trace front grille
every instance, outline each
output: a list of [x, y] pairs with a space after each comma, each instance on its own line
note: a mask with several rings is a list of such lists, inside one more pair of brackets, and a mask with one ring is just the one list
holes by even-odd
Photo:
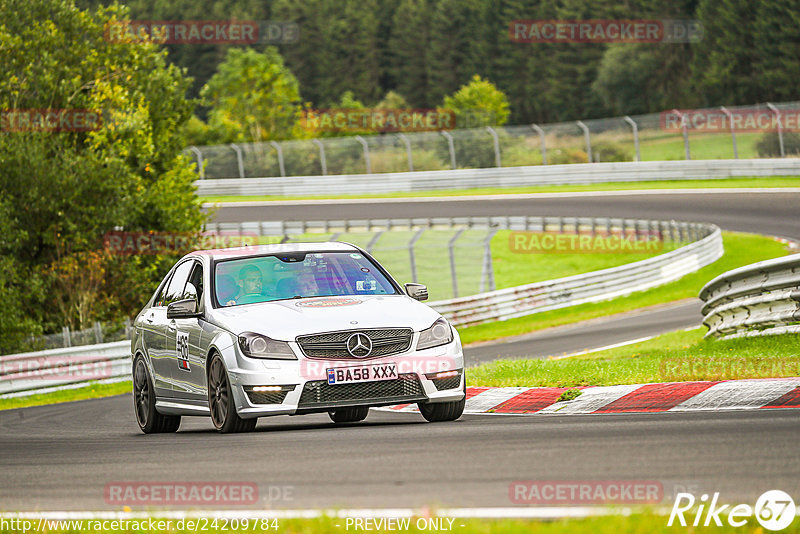
[[438, 392], [439, 391], [458, 388], [461, 383], [461, 374], [460, 372], [455, 376], [432, 380]]
[[308, 408], [318, 406], [329, 406], [339, 404], [352, 404], [360, 402], [367, 404], [390, 401], [400, 403], [405, 401], [422, 400], [426, 398], [418, 377], [414, 372], [406, 374], [399, 374], [399, 379], [358, 383], [329, 385], [325, 380], [307, 382], [300, 397], [299, 408]]
[[291, 389], [288, 387], [284, 387], [284, 390], [275, 392], [256, 392], [252, 390], [252, 387], [245, 387], [245, 391], [249, 399], [252, 404], [279, 404], [283, 403], [288, 392], [295, 389], [293, 385]]
[[[341, 331], [302, 336], [297, 337], [296, 339], [304, 354], [310, 358], [333, 359], [367, 359], [396, 354], [406, 351], [410, 346], [413, 333], [411, 329], [405, 328], [389, 328], [391, 329], [357, 330]], [[347, 351], [347, 339], [355, 333], [362, 333], [369, 337], [372, 343], [372, 351], [364, 358], [356, 358]]]

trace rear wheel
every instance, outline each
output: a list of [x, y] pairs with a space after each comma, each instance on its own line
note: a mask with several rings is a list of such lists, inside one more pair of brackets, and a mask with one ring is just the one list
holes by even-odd
[[332, 421], [336, 423], [348, 423], [362, 421], [368, 416], [369, 411], [369, 407], [351, 407], [347, 408], [342, 408], [327, 412]]
[[208, 385], [209, 407], [213, 424], [220, 433], [229, 433], [248, 432], [254, 429], [257, 422], [257, 418], [243, 419], [239, 417], [236, 411], [228, 375], [220, 356], [215, 355], [209, 368]]
[[174, 432], [179, 428], [181, 417], [172, 415], [163, 415], [156, 411], [155, 404], [155, 396], [151, 379], [143, 356], [137, 356], [134, 362], [133, 371], [133, 400], [137, 422], [141, 430], [146, 434]]
[[430, 422], [440, 422], [457, 420], [463, 414], [466, 403], [466, 388], [465, 384], [463, 389], [465, 394], [463, 399], [459, 401], [436, 403], [418, 403], [419, 411], [425, 419]]

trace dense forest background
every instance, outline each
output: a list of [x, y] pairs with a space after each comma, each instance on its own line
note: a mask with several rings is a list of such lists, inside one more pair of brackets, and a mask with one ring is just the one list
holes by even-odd
[[[800, 66], [800, 0], [289, 0], [131, 0], [126, 3], [133, 19], [162, 20], [273, 20], [297, 22], [301, 36], [296, 43], [278, 46], [281, 56], [299, 82], [301, 99], [316, 107], [332, 107], [341, 102], [343, 93], [351, 91], [355, 99], [369, 106], [380, 102], [390, 90], [397, 92], [411, 107], [434, 108], [477, 74], [495, 84], [508, 98], [511, 114], [508, 123], [548, 122], [660, 111], [666, 109], [796, 100]], [[509, 37], [508, 22], [520, 19], [638, 19], [698, 19], [704, 27], [704, 38], [697, 43], [667, 44], [549, 44], [513, 43]], [[186, 69], [193, 80], [189, 96], [196, 96], [217, 70], [230, 45], [167, 45], [169, 61]], [[97, 0], [79, 0], [82, 7], [97, 7]], [[197, 114], [205, 120], [208, 108], [200, 107]]]

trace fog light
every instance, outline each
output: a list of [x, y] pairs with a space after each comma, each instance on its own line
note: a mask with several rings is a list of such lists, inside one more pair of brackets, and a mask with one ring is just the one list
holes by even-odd
[[294, 385], [290, 386], [286, 386], [274, 385], [272, 386], [255, 386], [251, 388], [251, 391], [260, 393], [269, 392], [294, 391], [295, 387]]
[[459, 371], [445, 371], [431, 374], [427, 374], [426, 377], [431, 380], [435, 379], [439, 379], [453, 377], [460, 375]]

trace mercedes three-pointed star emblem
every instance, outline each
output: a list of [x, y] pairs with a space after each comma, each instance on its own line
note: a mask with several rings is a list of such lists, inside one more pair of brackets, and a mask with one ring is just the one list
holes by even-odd
[[346, 343], [348, 352], [354, 357], [359, 358], [365, 358], [372, 352], [372, 341], [366, 334], [358, 332], [353, 334], [348, 338]]

